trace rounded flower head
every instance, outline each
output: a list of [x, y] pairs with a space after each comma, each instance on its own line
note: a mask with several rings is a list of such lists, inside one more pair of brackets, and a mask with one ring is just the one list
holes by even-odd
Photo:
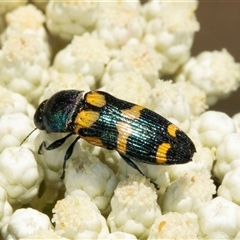
[[208, 148], [216, 147], [219, 145], [224, 136], [225, 136], [236, 131], [234, 123], [230, 117], [226, 114], [221, 112], [213, 111], [205, 111], [200, 117], [197, 121], [196, 128], [198, 132], [200, 140], [203, 146], [210, 147]]
[[149, 81], [150, 83], [154, 84], [155, 82], [158, 78], [158, 73], [161, 68], [162, 65], [160, 56], [155, 52], [155, 50], [150, 48], [143, 44], [128, 44], [122, 48], [121, 54], [120, 54], [124, 64], [128, 67], [137, 72], [141, 73], [145, 79]]
[[49, 230], [53, 228], [51, 223], [50, 220], [47, 215], [41, 213], [34, 209], [30, 208], [23, 208], [15, 211], [11, 217], [10, 221], [5, 227], [2, 233], [4, 239], [26, 239], [27, 236], [31, 234], [40, 229], [48, 231]]
[[114, 174], [109, 168], [95, 157], [88, 151], [83, 151], [81, 148], [79, 155], [79, 159], [73, 160], [68, 163], [68, 166], [65, 179], [65, 184], [67, 195], [74, 191], [79, 189], [85, 191], [91, 199], [93, 203], [95, 203], [98, 208], [102, 214], [107, 215], [110, 211], [110, 201], [117, 184], [116, 176]]
[[102, 39], [103, 39], [107, 46], [111, 48], [119, 49], [132, 39], [141, 40], [144, 30], [145, 25], [145, 21], [143, 17], [139, 13], [140, 4], [139, 1], [114, 1], [110, 2], [102, 3], [99, 6], [99, 14], [97, 20], [95, 29], [94, 34], [96, 34]]
[[197, 215], [193, 213], [188, 213], [182, 214], [175, 212], [172, 212], [165, 214], [158, 217], [152, 226], [151, 229], [148, 239], [148, 240], [155, 239], [172, 239], [176, 240], [187, 239], [197, 239], [198, 230]]
[[149, 47], [144, 44], [138, 43], [132, 43], [124, 46], [116, 57], [108, 63], [105, 75], [107, 74], [107, 76], [104, 76], [101, 82], [102, 85], [108, 85], [114, 76], [115, 74], [122, 73], [135, 72], [142, 75], [142, 77], [148, 81], [152, 85], [154, 85], [158, 78], [158, 73], [161, 68], [161, 59], [159, 55], [155, 50]]
[[70, 44], [64, 49], [59, 52], [54, 59], [53, 68], [62, 73], [73, 73], [77, 74], [81, 73], [84, 76], [92, 76], [95, 81], [88, 83], [92, 88], [96, 82], [101, 78], [103, 74], [105, 69], [105, 65], [109, 62], [110, 58], [110, 52], [108, 48], [104, 44], [101, 40], [88, 34], [81, 36], [75, 36]]
[[193, 3], [178, 3], [175, 1], [148, 1], [148, 3], [144, 4], [142, 12], [144, 16], [147, 21], [143, 42], [148, 45], [155, 49], [161, 55], [162, 59], [162, 65], [161, 74], [172, 74], [189, 58], [190, 54], [190, 49], [192, 45], [194, 36], [194, 32], [199, 31], [199, 24], [196, 19], [195, 12], [197, 4]]
[[240, 205], [240, 189], [239, 185], [240, 177], [240, 164], [239, 166], [230, 171], [226, 173], [220, 186], [218, 189], [218, 196], [221, 196], [228, 200], [233, 202], [237, 204], [238, 205]]
[[[32, 121], [29, 117], [22, 113], [13, 113], [11, 114], [6, 114], [0, 117], [0, 152], [2, 152], [5, 148], [14, 146], [18, 147], [24, 139], [34, 128]], [[37, 134], [32, 134], [27, 140], [24, 144], [24, 146], [28, 146], [29, 148], [34, 149], [33, 140], [36, 135]]]
[[19, 203], [21, 204], [25, 204], [29, 203], [34, 196], [37, 195], [41, 181], [42, 182], [43, 177], [43, 173], [41, 167], [37, 163], [33, 154], [29, 149], [21, 147], [13, 147], [11, 148], [5, 148], [0, 155], [0, 185], [6, 190], [8, 197], [8, 201], [13, 204]]
[[86, 34], [82, 36], [75, 36], [72, 41], [72, 49], [71, 53], [74, 57], [78, 57], [85, 60], [89, 62], [101, 62], [105, 65], [109, 60], [109, 54], [108, 50], [105, 46], [102, 41], [97, 38], [93, 37], [88, 34]]
[[109, 232], [107, 226], [106, 221], [100, 213], [98, 209], [95, 204], [91, 202], [90, 198], [82, 191], [79, 190], [74, 192], [70, 195], [68, 195], [63, 199], [58, 201], [53, 210], [54, 215], [53, 216], [53, 221], [55, 224], [55, 230], [60, 231], [58, 230], [63, 230], [62, 236], [71, 239], [105, 239]]
[[90, 1], [74, 1], [70, 0], [60, 1], [51, 1], [47, 5], [46, 9], [47, 25], [48, 29], [52, 34], [57, 35], [66, 40], [71, 40], [74, 35], [80, 35], [89, 30], [92, 30], [95, 24], [99, 10], [97, 2], [92, 0]]
[[30, 4], [24, 6], [20, 7], [13, 11], [7, 14], [6, 15], [6, 21], [8, 26], [5, 31], [1, 37], [3, 42], [5, 40], [13, 36], [13, 35], [25, 33], [32, 34], [36, 37], [39, 37], [46, 42], [47, 40], [47, 34], [45, 29], [43, 25], [45, 21], [45, 17], [41, 11], [37, 9], [34, 5]]
[[7, 88], [13, 91], [21, 94], [26, 97], [28, 101], [34, 104], [37, 104], [39, 98], [48, 82], [47, 73], [47, 68], [50, 64], [49, 53], [45, 43], [41, 39], [36, 37], [32, 34], [23, 34], [19, 35], [15, 35], [10, 38], [4, 42], [2, 49], [0, 52], [0, 83]]
[[23, 113], [31, 118], [34, 114], [35, 110], [33, 106], [26, 100], [26, 98], [21, 95], [17, 93], [15, 93], [8, 89], [4, 87], [0, 86], [0, 94], [1, 98], [0, 105], [0, 116], [7, 114]]
[[240, 141], [240, 133], [233, 133], [225, 136], [222, 140], [217, 148], [216, 153], [216, 163], [214, 166], [213, 171], [216, 177], [221, 180], [223, 179], [226, 173], [230, 171], [239, 166], [240, 166], [240, 151], [239, 147]]
[[201, 208], [198, 213], [198, 218], [200, 233], [199, 237], [206, 239], [238, 239], [240, 235], [240, 230], [239, 232], [240, 224], [240, 207], [237, 205], [221, 197], [217, 197], [212, 200], [208, 202], [203, 206]]
[[153, 186], [145, 177], [138, 175], [132, 175], [129, 179], [121, 181], [118, 186], [111, 201], [112, 212], [109, 215], [107, 221], [112, 233], [113, 232], [118, 231], [123, 231], [135, 235], [137, 238], [146, 239], [149, 233], [149, 229], [155, 220], [161, 213], [159, 206], [157, 203], [157, 195]]
[[180, 177], [171, 184], [162, 198], [162, 212], [177, 212], [181, 213], [194, 212], [197, 214], [197, 212], [202, 205], [206, 202], [210, 201], [213, 195], [216, 191], [215, 187], [212, 180], [210, 178], [210, 174], [193, 172], [189, 172], [184, 175]]
[[233, 57], [224, 49], [221, 51], [216, 51], [210, 52], [206, 51], [201, 53], [196, 57], [192, 57], [183, 67], [181, 72], [176, 79], [178, 81], [189, 81], [200, 88], [206, 93], [207, 97], [207, 104], [211, 105], [215, 104], [218, 100], [222, 98], [226, 98], [231, 92], [236, 90], [239, 86], [240, 82], [240, 65], [234, 61]]

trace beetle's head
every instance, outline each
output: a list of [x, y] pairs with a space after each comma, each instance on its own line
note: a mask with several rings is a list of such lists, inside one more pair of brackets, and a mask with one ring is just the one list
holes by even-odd
[[73, 90], [64, 90], [56, 93], [50, 98], [42, 102], [37, 109], [34, 116], [34, 123], [37, 128], [41, 130], [44, 130], [48, 132], [70, 132], [69, 126], [71, 123], [73, 117], [78, 109], [81, 108], [83, 97], [83, 91]]

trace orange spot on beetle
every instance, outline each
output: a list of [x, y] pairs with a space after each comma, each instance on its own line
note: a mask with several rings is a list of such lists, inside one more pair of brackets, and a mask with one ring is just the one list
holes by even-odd
[[171, 135], [172, 137], [176, 137], [176, 133], [179, 129], [176, 125], [172, 124], [169, 124], [167, 128], [167, 130], [170, 136]]
[[118, 122], [116, 125], [117, 130], [118, 130], [117, 147], [117, 151], [121, 152], [122, 153], [126, 153], [127, 149], [127, 141], [128, 137], [132, 134], [132, 130], [131, 126], [128, 123], [124, 122]]
[[77, 135], [78, 133], [80, 128], [90, 128], [98, 119], [100, 115], [98, 112], [90, 110], [83, 110], [79, 112], [75, 119], [75, 129], [74, 131]]
[[103, 147], [103, 142], [97, 137], [84, 137], [86, 136], [82, 137], [83, 139], [87, 141], [87, 142], [96, 146]]
[[156, 158], [156, 162], [160, 164], [163, 164], [167, 162], [167, 153], [168, 151], [171, 147], [172, 146], [168, 143], [163, 143], [159, 145], [157, 151]]
[[134, 105], [134, 106], [128, 109], [121, 110], [122, 116], [126, 118], [131, 119], [131, 120], [140, 118], [142, 108], [143, 109], [145, 108], [143, 107], [138, 105]]
[[106, 100], [104, 95], [100, 93], [95, 91], [92, 91], [90, 92], [85, 95], [86, 102], [91, 105], [98, 107], [102, 107], [106, 105]]

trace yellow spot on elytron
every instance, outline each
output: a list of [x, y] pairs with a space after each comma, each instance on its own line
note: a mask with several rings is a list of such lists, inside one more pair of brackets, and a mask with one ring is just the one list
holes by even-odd
[[132, 129], [130, 125], [128, 123], [124, 122], [118, 122], [116, 125], [116, 127], [118, 131], [117, 147], [117, 151], [119, 151], [121, 153], [126, 153], [127, 149], [127, 141], [128, 137], [132, 134]]
[[176, 125], [172, 124], [169, 124], [167, 128], [168, 133], [173, 137], [176, 137], [176, 133], [179, 129]]
[[156, 161], [157, 163], [162, 164], [166, 163], [167, 159], [167, 152], [171, 147], [172, 146], [168, 143], [161, 143], [163, 144], [159, 145], [158, 150], [157, 148]]
[[145, 108], [143, 107], [138, 105], [134, 105], [134, 106], [128, 109], [122, 110], [121, 112], [123, 117], [125, 117], [132, 120], [134, 119], [138, 119], [139, 118], [141, 114], [141, 110]]
[[161, 221], [158, 226], [158, 230], [159, 232], [162, 231], [163, 227], [166, 225], [166, 221]]
[[98, 119], [100, 115], [98, 112], [90, 110], [83, 110], [79, 112], [75, 119], [75, 129], [74, 131], [77, 135], [80, 128], [90, 128]]
[[106, 105], [106, 100], [104, 95], [100, 93], [95, 91], [92, 91], [90, 92], [85, 95], [86, 101], [88, 104], [98, 107], [102, 107]]
[[95, 137], [85, 137], [84, 135], [83, 139], [87, 141], [87, 142], [96, 146], [103, 147], [103, 143], [102, 142], [99, 138]]

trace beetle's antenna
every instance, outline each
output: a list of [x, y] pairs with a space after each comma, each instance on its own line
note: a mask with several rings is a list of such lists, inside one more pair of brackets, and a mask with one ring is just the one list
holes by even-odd
[[20, 146], [24, 143], [31, 134], [36, 130], [38, 129], [36, 128], [34, 128], [23, 140], [20, 144]]

